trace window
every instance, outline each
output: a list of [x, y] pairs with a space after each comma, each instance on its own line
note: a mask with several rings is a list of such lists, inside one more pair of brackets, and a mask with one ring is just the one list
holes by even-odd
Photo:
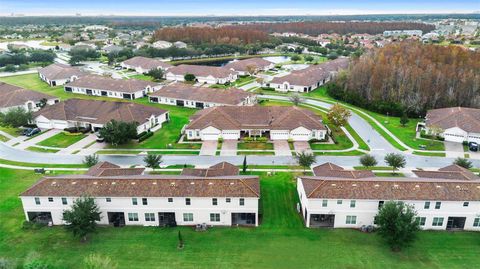
[[379, 201], [378, 205], [378, 209], [379, 209], [384, 205], [384, 201]]
[[217, 198], [212, 198], [212, 205], [218, 205], [218, 201]]
[[168, 202], [171, 203], [173, 202], [173, 198], [168, 198]]
[[210, 216], [210, 221], [213, 222], [220, 222], [220, 214], [218, 213], [211, 213]]
[[443, 224], [443, 222], [444, 218], [442, 217], [434, 217], [433, 219], [432, 226], [442, 226]]
[[189, 198], [185, 198], [185, 201], [186, 205], [191, 205], [191, 199]]
[[226, 198], [226, 203], [230, 203], [231, 202], [231, 198]]
[[356, 216], [346, 216], [346, 224], [356, 224]]
[[155, 221], [155, 214], [153, 213], [145, 213], [145, 221]]
[[328, 200], [322, 200], [322, 207], [327, 207], [328, 203]]
[[142, 198], [142, 204], [144, 205], [148, 205], [148, 201], [147, 198]]
[[53, 197], [48, 197], [48, 202], [53, 202], [53, 200], [54, 202]]
[[67, 205], [68, 203], [67, 202], [67, 198], [63, 197], [61, 198], [62, 202], [63, 205]]
[[128, 213], [128, 217], [129, 221], [138, 221], [138, 213]]
[[183, 216], [183, 220], [186, 222], [192, 222], [193, 220], [193, 213], [184, 213]]
[[40, 205], [40, 198], [38, 197], [36, 197], [34, 198], [35, 202], [36, 205]]
[[424, 203], [424, 209], [429, 209], [430, 207], [430, 202], [428, 201]]
[[435, 209], [440, 209], [441, 207], [441, 202], [436, 202], [435, 205]]
[[480, 218], [475, 218], [474, 220], [473, 227], [480, 227]]
[[426, 221], [426, 217], [416, 217], [416, 222], [418, 222], [420, 226], [425, 226]]
[[463, 207], [468, 207], [469, 206], [469, 202], [464, 202], [463, 205]]
[[245, 203], [244, 198], [240, 198], [239, 200], [239, 204], [240, 206], [244, 206]]
[[340, 205], [343, 203], [343, 200], [337, 200], [337, 204]]
[[138, 204], [137, 199], [138, 198], [132, 198], [132, 203], [133, 205], [137, 205]]
[[356, 206], [356, 200], [351, 200], [350, 203], [350, 208], [355, 208]]

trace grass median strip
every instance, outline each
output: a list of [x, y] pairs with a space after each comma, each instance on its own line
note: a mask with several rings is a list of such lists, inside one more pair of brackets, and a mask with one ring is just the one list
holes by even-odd
[[413, 154], [422, 156], [439, 157], [446, 157], [446, 154], [445, 153], [437, 152], [427, 152], [413, 151]]
[[46, 153], [56, 153], [60, 151], [56, 149], [54, 149], [43, 148], [39, 147], [31, 146], [25, 149], [29, 151], [30, 151]]

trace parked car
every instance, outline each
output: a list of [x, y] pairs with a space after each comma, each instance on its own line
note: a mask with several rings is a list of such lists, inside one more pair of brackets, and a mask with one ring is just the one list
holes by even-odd
[[34, 128], [32, 129], [31, 130], [31, 131], [25, 134], [26, 136], [30, 137], [41, 132], [42, 131], [38, 128]]
[[26, 135], [31, 132], [33, 128], [25, 128], [24, 130], [23, 128], [22, 135]]
[[96, 142], [100, 142], [100, 143], [104, 142], [105, 139], [104, 139], [98, 132], [94, 134], [97, 136]]
[[468, 146], [470, 151], [475, 151], [475, 152], [479, 150], [479, 146], [478, 143], [474, 142], [469, 142]]

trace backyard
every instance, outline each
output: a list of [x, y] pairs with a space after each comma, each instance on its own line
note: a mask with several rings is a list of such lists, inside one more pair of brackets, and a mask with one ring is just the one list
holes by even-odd
[[[21, 229], [24, 216], [18, 195], [41, 177], [30, 171], [11, 170], [1, 168], [0, 173], [0, 214], [2, 218], [0, 225], [0, 257], [16, 260], [19, 266], [27, 259], [33, 257], [49, 263], [55, 268], [84, 268], [83, 258], [92, 253], [110, 257], [119, 264], [119, 268], [233, 268], [409, 268], [474, 268], [478, 265], [480, 246], [477, 233], [461, 232], [420, 232], [418, 241], [410, 248], [398, 253], [390, 251], [376, 233], [370, 234], [348, 229], [305, 229], [295, 208], [296, 198], [293, 176], [288, 173], [277, 173], [273, 176], [261, 175], [261, 210], [263, 215], [261, 226], [257, 228], [211, 228], [207, 232], [199, 233], [188, 227], [170, 228], [145, 227], [102, 228], [86, 243], [81, 243], [62, 227], [34, 229]], [[177, 250], [178, 231], [181, 231], [185, 242], [185, 249]]]

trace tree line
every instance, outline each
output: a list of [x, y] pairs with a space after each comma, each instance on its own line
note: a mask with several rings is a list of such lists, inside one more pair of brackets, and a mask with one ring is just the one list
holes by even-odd
[[354, 59], [348, 70], [340, 74], [334, 84], [327, 87], [327, 92], [334, 98], [348, 102], [358, 106], [386, 114], [400, 116], [405, 112], [412, 116], [422, 115], [429, 109], [456, 106], [475, 107], [480, 108], [480, 52], [475, 52], [456, 46], [425, 45], [417, 42], [402, 42], [388, 45], [366, 53], [357, 59]]

